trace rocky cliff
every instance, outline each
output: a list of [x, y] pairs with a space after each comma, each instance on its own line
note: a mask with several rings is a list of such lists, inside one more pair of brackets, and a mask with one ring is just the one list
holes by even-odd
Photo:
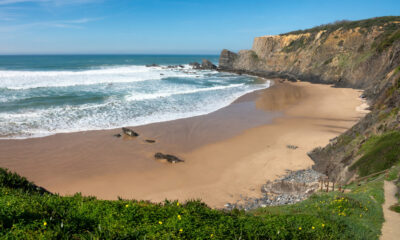
[[227, 50], [223, 50], [220, 57], [219, 70], [252, 74], [265, 77], [280, 77], [295, 80], [333, 84], [337, 86], [365, 89], [365, 95], [369, 100], [372, 111], [355, 126], [324, 148], [317, 149], [310, 153], [310, 157], [316, 162], [315, 169], [327, 174], [333, 179], [339, 181], [346, 181], [355, 173], [357, 168], [352, 167], [362, 156], [361, 149], [363, 144], [372, 136], [380, 135], [390, 131], [399, 131], [400, 77], [400, 17], [383, 17], [357, 21], [344, 21], [332, 24], [324, 25], [310, 29], [292, 32], [275, 36], [264, 36], [255, 38], [252, 49], [234, 53]]

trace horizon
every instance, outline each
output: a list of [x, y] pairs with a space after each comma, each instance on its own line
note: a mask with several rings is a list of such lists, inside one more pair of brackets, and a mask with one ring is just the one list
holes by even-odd
[[309, 28], [342, 20], [352, 21], [385, 16], [400, 16], [400, 6], [393, 0], [380, 1], [378, 5], [374, 0], [347, 2], [343, 0], [339, 1], [320, 2], [311, 0], [300, 3], [293, 1], [282, 3], [256, 0], [248, 3], [238, 0], [230, 1], [228, 5], [223, 1], [161, 1], [157, 0], [143, 1], [139, 0], [131, 1], [124, 0], [116, 2], [105, 0], [0, 0], [0, 56], [29, 55], [218, 55], [223, 48], [237, 52], [241, 49], [250, 49], [254, 37], [286, 33], [292, 31]]

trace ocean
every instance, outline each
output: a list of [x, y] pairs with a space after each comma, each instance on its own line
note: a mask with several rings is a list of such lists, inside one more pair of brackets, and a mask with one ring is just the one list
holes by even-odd
[[[134, 126], [177, 119], [206, 114], [217, 110], [230, 104], [237, 98], [252, 91], [269, 87], [269, 82], [264, 82], [255, 77], [207, 70], [194, 70], [188, 64], [192, 62], [199, 62], [203, 59], [208, 59], [217, 65], [219, 56], [215, 55], [206, 56], [202, 55], [62, 55], [41, 56], [0, 56], [0, 139], [41, 137], [60, 133], [117, 128], [124, 126]], [[183, 65], [183, 68], [168, 68], [169, 65]], [[150, 64], [157, 64], [157, 67], [146, 67]]]

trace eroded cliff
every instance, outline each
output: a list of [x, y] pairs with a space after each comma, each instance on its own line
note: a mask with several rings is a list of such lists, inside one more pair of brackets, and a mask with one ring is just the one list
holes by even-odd
[[[391, 131], [399, 131], [400, 115], [399, 116], [400, 97], [400, 17], [383, 17], [351, 22], [347, 21], [334, 24], [324, 25], [310, 29], [273, 36], [265, 36], [255, 38], [252, 49], [234, 53], [227, 50], [222, 50], [219, 66], [220, 70], [252, 74], [267, 77], [280, 77], [292, 80], [299, 80], [322, 83], [328, 83], [343, 87], [351, 87], [364, 89], [371, 106], [371, 112], [355, 126], [323, 148], [316, 149], [308, 154], [316, 163], [315, 168], [319, 171], [328, 174], [331, 179], [338, 181], [346, 181], [356, 173], [356, 164], [363, 155], [362, 146], [369, 138], [387, 133]], [[400, 160], [400, 156], [395, 156], [396, 160]]]

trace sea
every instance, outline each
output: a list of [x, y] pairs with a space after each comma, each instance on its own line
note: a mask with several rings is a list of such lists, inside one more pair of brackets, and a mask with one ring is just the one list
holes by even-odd
[[[258, 78], [246, 75], [240, 75], [209, 70], [194, 70], [188, 63], [207, 59], [217, 65], [219, 55], [44, 55], [26, 56], [18, 55], [16, 56], [0, 56], [0, 139], [7, 139], [41, 137], [59, 133], [118, 128], [125, 126], [135, 126], [201, 115], [215, 111], [228, 105], [240, 96], [253, 91], [269, 87], [269, 81], [262, 81]], [[171, 69], [172, 65], [182, 65]], [[146, 65], [157, 64], [151, 67]]]

